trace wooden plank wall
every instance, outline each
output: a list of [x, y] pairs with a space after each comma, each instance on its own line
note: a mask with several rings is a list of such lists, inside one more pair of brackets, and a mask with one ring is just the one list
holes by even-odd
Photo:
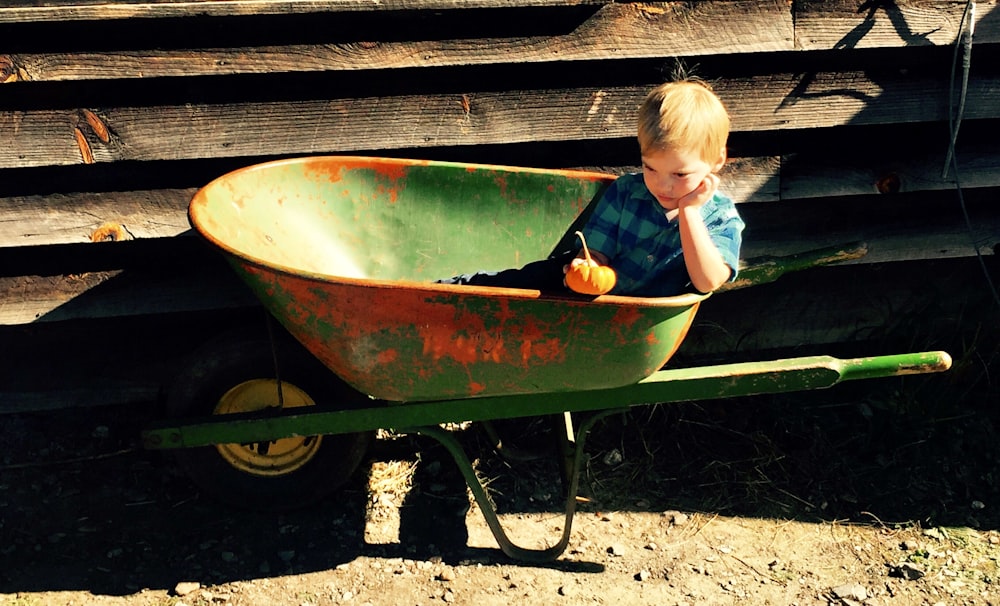
[[1000, 246], [1000, 148], [995, 139], [1000, 111], [1000, 13], [996, 1], [976, 2], [974, 40], [956, 151], [959, 171], [944, 171], [962, 71], [952, 74], [966, 0], [863, 2], [843, 0], [708, 0], [692, 2], [612, 2], [565, 0], [226, 0], [99, 3], [67, 0], [0, 1], [0, 395], [7, 410], [45, 407], [60, 399], [77, 404], [147, 400], [154, 396], [173, 359], [220, 326], [255, 315], [253, 300], [188, 228], [185, 206], [196, 188], [231, 169], [280, 157], [321, 154], [361, 154], [623, 172], [637, 169], [634, 116], [643, 94], [682, 62], [713, 85], [728, 105], [734, 124], [724, 188], [737, 200], [748, 225], [745, 256], [785, 254], [863, 239], [870, 251], [849, 274], [834, 268], [787, 292], [727, 293], [702, 310], [706, 331], [694, 331], [688, 348], [724, 356], [731, 351], [821, 347], [861, 338], [859, 326], [884, 324], [884, 309], [847, 319], [818, 306], [825, 284], [839, 275], [856, 286], [866, 280], [887, 290], [880, 296], [893, 301], [932, 271], [980, 279], [970, 265], [980, 254], [989, 264]]

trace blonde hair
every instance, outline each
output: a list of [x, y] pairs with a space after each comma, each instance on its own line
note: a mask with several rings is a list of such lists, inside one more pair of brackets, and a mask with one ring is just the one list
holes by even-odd
[[725, 149], [730, 127], [730, 121], [727, 111], [708, 83], [695, 78], [685, 79], [667, 82], [658, 86], [649, 93], [640, 107], [638, 122], [638, 140], [643, 154], [658, 150], [679, 149], [697, 151], [703, 160], [714, 162]]

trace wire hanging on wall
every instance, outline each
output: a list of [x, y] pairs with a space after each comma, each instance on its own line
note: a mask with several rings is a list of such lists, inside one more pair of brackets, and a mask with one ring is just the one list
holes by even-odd
[[[950, 168], [953, 173], [958, 198], [971, 243], [984, 275], [988, 287], [995, 303], [1000, 307], [1000, 296], [990, 276], [978, 244], [975, 238], [972, 223], [968, 213], [961, 185], [957, 155], [955, 149], [959, 130], [964, 112], [971, 62], [975, 17], [975, 0], [969, 0], [966, 4], [959, 26], [959, 35], [956, 39], [949, 85], [949, 141], [942, 178], [946, 178]], [[958, 69], [959, 57], [959, 50], [962, 50], [961, 67], [961, 77], [959, 86], [957, 109], [955, 105], [956, 73]]]

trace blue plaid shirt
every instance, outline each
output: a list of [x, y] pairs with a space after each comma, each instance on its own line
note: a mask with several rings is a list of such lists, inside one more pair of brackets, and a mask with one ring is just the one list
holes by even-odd
[[[694, 291], [684, 263], [677, 218], [669, 222], [662, 207], [645, 186], [641, 172], [621, 176], [609, 186], [583, 230], [588, 246], [608, 257], [617, 274], [617, 283], [611, 294], [653, 297], [674, 295]], [[744, 224], [731, 199], [717, 192], [700, 210], [713, 242], [732, 271], [731, 280], [736, 277]]]

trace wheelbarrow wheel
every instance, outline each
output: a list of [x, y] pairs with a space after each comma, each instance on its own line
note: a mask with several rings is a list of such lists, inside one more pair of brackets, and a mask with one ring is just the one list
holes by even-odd
[[[355, 405], [369, 399], [342, 381], [285, 333], [281, 332], [272, 343], [268, 336], [233, 333], [220, 338], [199, 349], [190, 363], [180, 372], [168, 391], [166, 403], [168, 416], [184, 418], [252, 412], [267, 408], [320, 406], [333, 409]], [[198, 487], [211, 496], [229, 505], [257, 510], [282, 511], [309, 505], [333, 493], [350, 479], [364, 458], [375, 432], [286, 438], [264, 443], [226, 444], [180, 449], [174, 452], [178, 465]]]

